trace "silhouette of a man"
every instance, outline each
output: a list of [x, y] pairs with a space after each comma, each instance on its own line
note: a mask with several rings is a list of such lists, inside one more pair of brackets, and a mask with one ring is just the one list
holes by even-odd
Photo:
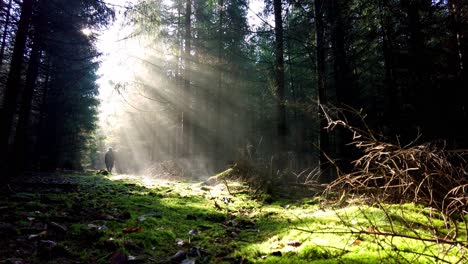
[[106, 167], [108, 172], [111, 173], [112, 169], [113, 168], [115, 159], [114, 154], [112, 148], [109, 148], [105, 155], [105, 161]]

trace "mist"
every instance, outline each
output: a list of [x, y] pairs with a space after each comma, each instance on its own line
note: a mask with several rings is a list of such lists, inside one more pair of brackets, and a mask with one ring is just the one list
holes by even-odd
[[116, 153], [116, 172], [121, 173], [136, 173], [162, 177], [179, 174], [192, 178], [206, 177], [226, 168], [242, 155], [251, 143], [247, 135], [248, 124], [254, 121], [247, 118], [245, 89], [239, 89], [244, 81], [241, 76], [241, 70], [231, 71], [227, 62], [220, 60], [215, 56], [193, 48], [189, 56], [174, 43], [175, 35], [171, 35], [174, 29], [169, 26], [158, 29], [160, 33], [165, 31], [166, 36], [154, 37], [131, 25], [122, 15], [102, 39], [100, 49], [107, 55], [100, 69], [101, 104], [100, 125], [100, 132], [102, 136], [101, 153], [105, 152], [108, 147], [112, 147]]

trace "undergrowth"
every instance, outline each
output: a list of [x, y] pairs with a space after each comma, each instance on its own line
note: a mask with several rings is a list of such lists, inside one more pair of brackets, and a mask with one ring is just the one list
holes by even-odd
[[[377, 136], [366, 124], [361, 113], [353, 109], [349, 109], [354, 118], [361, 121], [361, 128], [351, 125], [347, 120], [343, 109], [338, 109], [331, 115], [322, 108], [329, 124], [325, 129], [332, 130], [339, 127], [350, 132], [353, 136], [351, 143], [362, 154], [353, 161], [351, 170], [345, 174], [337, 164], [338, 178], [329, 184], [324, 193], [327, 201], [342, 206], [356, 197], [372, 208], [377, 208], [381, 218], [375, 219], [376, 213], [359, 210], [365, 220], [366, 226], [348, 226], [348, 232], [365, 236], [369, 240], [392, 253], [388, 255], [399, 262], [427, 261], [444, 262], [450, 263], [467, 261], [465, 254], [468, 248], [468, 224], [466, 215], [468, 200], [465, 190], [468, 185], [466, 174], [466, 164], [467, 150], [447, 150], [443, 141], [437, 142], [416, 144], [417, 139], [407, 145], [401, 145], [399, 141], [392, 143], [381, 136]], [[408, 204], [417, 204], [418, 212], [408, 210]], [[347, 217], [343, 217], [341, 222], [346, 223]], [[408, 243], [401, 246], [401, 242]]]

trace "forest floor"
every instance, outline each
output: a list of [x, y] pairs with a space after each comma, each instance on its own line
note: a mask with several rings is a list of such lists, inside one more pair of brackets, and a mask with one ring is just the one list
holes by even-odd
[[[407, 262], [422, 263], [465, 261], [462, 243], [437, 243], [437, 237], [449, 236], [451, 231], [446, 229], [442, 217], [432, 210], [411, 204], [370, 206], [354, 201], [325, 206], [318, 198], [286, 199], [252, 193], [247, 187], [238, 182], [228, 182], [229, 191], [224, 184], [207, 185], [203, 183], [168, 181], [132, 176], [120, 175], [73, 174], [69, 175], [56, 173], [30, 176], [2, 189], [0, 193], [0, 263], [179, 263], [403, 263]], [[460, 231], [456, 239], [466, 240], [466, 232]]]

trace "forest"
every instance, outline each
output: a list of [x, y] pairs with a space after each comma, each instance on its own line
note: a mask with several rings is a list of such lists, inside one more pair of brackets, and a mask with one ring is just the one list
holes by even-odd
[[468, 175], [468, 0], [159, 0], [0, 0], [0, 235], [8, 238], [0, 242], [0, 263], [442, 263], [464, 263], [468, 261]]

